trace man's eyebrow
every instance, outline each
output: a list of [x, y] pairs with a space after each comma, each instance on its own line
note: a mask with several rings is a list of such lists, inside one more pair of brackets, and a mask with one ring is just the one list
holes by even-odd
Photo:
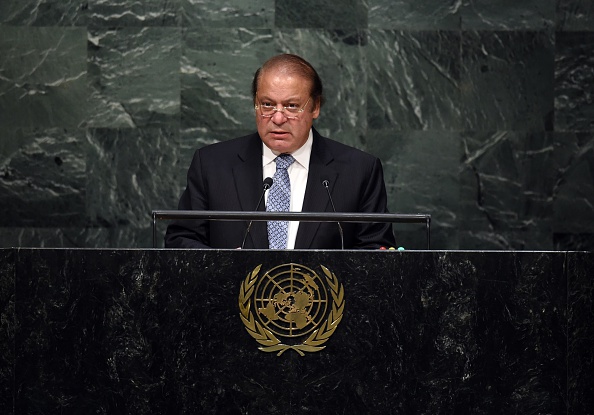
[[[279, 101], [280, 102], [284, 102], [297, 101], [301, 100], [301, 97], [297, 96], [293, 96], [286, 99]], [[269, 97], [265, 95], [258, 95], [258, 97], [260, 101], [264, 100], [271, 101], [275, 101]]]

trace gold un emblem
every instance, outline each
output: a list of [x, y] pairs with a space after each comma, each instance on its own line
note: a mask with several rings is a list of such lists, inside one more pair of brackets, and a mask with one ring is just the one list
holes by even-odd
[[248, 333], [261, 345], [259, 349], [265, 352], [277, 352], [278, 356], [290, 349], [304, 356], [306, 352], [316, 352], [325, 348], [324, 344], [333, 334], [342, 318], [344, 310], [344, 289], [333, 272], [321, 264], [322, 278], [314, 270], [299, 264], [289, 263], [276, 266], [260, 276], [261, 264], [248, 274], [241, 284], [239, 295], [240, 316]]

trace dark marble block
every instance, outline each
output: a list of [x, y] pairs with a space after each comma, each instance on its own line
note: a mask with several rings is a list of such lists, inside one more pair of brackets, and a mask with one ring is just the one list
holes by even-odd
[[15, 388], [14, 379], [15, 337], [14, 339], [15, 327], [15, 251], [11, 250], [0, 250], [0, 413], [7, 414], [13, 414], [13, 408]]
[[592, 323], [594, 319], [594, 259], [592, 253], [576, 252], [568, 254], [567, 268], [568, 274], [568, 325], [567, 329], [568, 337], [568, 395], [567, 400], [571, 403], [570, 414], [581, 414], [592, 413], [594, 406], [594, 398], [592, 394], [594, 387], [593, 373], [594, 363], [593, 341], [594, 337], [594, 327]]
[[[521, 413], [578, 413], [592, 385], [592, 363], [590, 318], [592, 254], [555, 252], [403, 252], [99, 250], [19, 250], [1, 250], [3, 269], [16, 269], [15, 306], [16, 319], [14, 380], [15, 413], [232, 413], [245, 414], [368, 413], [372, 414], [449, 413], [498, 414]], [[323, 350], [301, 356], [291, 349], [279, 356], [258, 350], [258, 343], [248, 335], [239, 315], [238, 298], [241, 283], [261, 263], [261, 272], [286, 263], [299, 263], [319, 272], [323, 264], [336, 274], [345, 291], [345, 308], [342, 320]]]
[[41, 27], [27, 28], [0, 25], [0, 109], [0, 128], [4, 131], [14, 128], [25, 127], [34, 127], [38, 128], [51, 127], [71, 128], [79, 126], [87, 116], [87, 97], [86, 74], [87, 66], [86, 31], [81, 28], [65, 27]]

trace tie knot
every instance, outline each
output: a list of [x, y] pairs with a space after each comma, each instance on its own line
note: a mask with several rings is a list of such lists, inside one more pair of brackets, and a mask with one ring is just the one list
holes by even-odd
[[280, 154], [275, 160], [277, 168], [278, 169], [287, 169], [295, 160], [292, 155], [288, 154]]

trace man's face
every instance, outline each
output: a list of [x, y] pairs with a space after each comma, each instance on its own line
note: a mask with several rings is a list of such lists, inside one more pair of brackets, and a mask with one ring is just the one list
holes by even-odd
[[[272, 69], [263, 73], [259, 81], [256, 100], [256, 105], [265, 102], [270, 103], [278, 108], [295, 105], [300, 108], [307, 103], [303, 112], [296, 114], [286, 114], [280, 111], [275, 112], [271, 118], [263, 118], [259, 109], [255, 111], [257, 128], [259, 134], [264, 144], [272, 150], [281, 153], [291, 153], [300, 148], [306, 141], [314, 120], [319, 116], [319, 104], [310, 99], [311, 83], [305, 78], [276, 71]], [[296, 119], [288, 119], [286, 115], [299, 117]]]

